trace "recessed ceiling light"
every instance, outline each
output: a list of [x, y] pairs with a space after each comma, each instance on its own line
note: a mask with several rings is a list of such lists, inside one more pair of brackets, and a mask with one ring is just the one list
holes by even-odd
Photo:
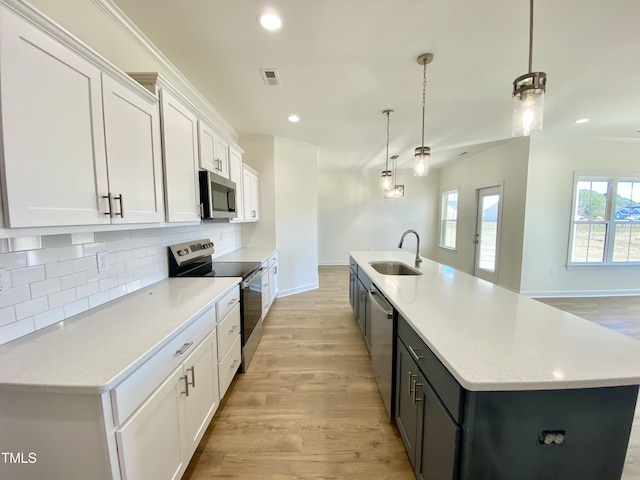
[[582, 124], [587, 123], [591, 120], [588, 118], [582, 118], [575, 121], [576, 124]]
[[288, 120], [293, 123], [296, 123], [300, 121], [300, 117], [299, 116], [295, 114], [292, 114], [288, 116]]
[[272, 31], [278, 30], [281, 26], [282, 22], [278, 14], [272, 11], [270, 11], [262, 14], [259, 19], [261, 26], [267, 30]]

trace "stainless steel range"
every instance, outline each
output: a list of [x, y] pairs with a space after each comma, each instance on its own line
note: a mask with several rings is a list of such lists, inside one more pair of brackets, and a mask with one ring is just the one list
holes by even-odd
[[215, 250], [212, 242], [206, 239], [173, 245], [168, 247], [169, 267], [169, 277], [241, 277], [240, 290], [241, 314], [242, 362], [242, 371], [246, 372], [261, 338], [263, 326], [261, 321], [262, 307], [261, 284], [262, 268], [260, 262], [214, 262], [212, 256]]

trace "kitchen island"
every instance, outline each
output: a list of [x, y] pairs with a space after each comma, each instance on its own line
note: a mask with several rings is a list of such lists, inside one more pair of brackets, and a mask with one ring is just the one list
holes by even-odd
[[375, 270], [370, 262], [393, 261], [413, 265], [414, 255], [406, 251], [350, 252], [358, 275], [367, 278], [395, 308], [395, 418], [418, 478], [492, 479], [620, 479], [640, 381], [640, 343], [636, 340], [441, 264], [423, 258], [419, 275], [385, 275]]

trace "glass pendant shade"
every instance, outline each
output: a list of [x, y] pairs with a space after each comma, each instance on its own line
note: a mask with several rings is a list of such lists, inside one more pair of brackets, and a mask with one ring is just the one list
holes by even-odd
[[390, 189], [392, 185], [392, 172], [389, 170], [383, 170], [382, 173], [382, 185], [384, 190], [386, 191]]
[[543, 124], [543, 113], [544, 97], [546, 81], [546, 75], [541, 72], [534, 72], [520, 77], [514, 81], [513, 108], [512, 136], [527, 136], [541, 131]]
[[429, 165], [430, 147], [417, 147], [415, 150], [414, 176], [424, 176], [428, 175]]

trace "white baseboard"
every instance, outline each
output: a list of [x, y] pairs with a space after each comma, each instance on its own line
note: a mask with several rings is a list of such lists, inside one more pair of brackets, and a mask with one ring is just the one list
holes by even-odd
[[583, 297], [602, 297], [625, 296], [636, 296], [640, 295], [640, 290], [636, 289], [625, 289], [621, 290], [586, 290], [564, 291], [521, 291], [520, 294], [533, 298], [560, 298]]
[[277, 296], [278, 298], [296, 294], [320, 288], [319, 287], [319, 283], [315, 283], [301, 286], [285, 290], [280, 290]]

